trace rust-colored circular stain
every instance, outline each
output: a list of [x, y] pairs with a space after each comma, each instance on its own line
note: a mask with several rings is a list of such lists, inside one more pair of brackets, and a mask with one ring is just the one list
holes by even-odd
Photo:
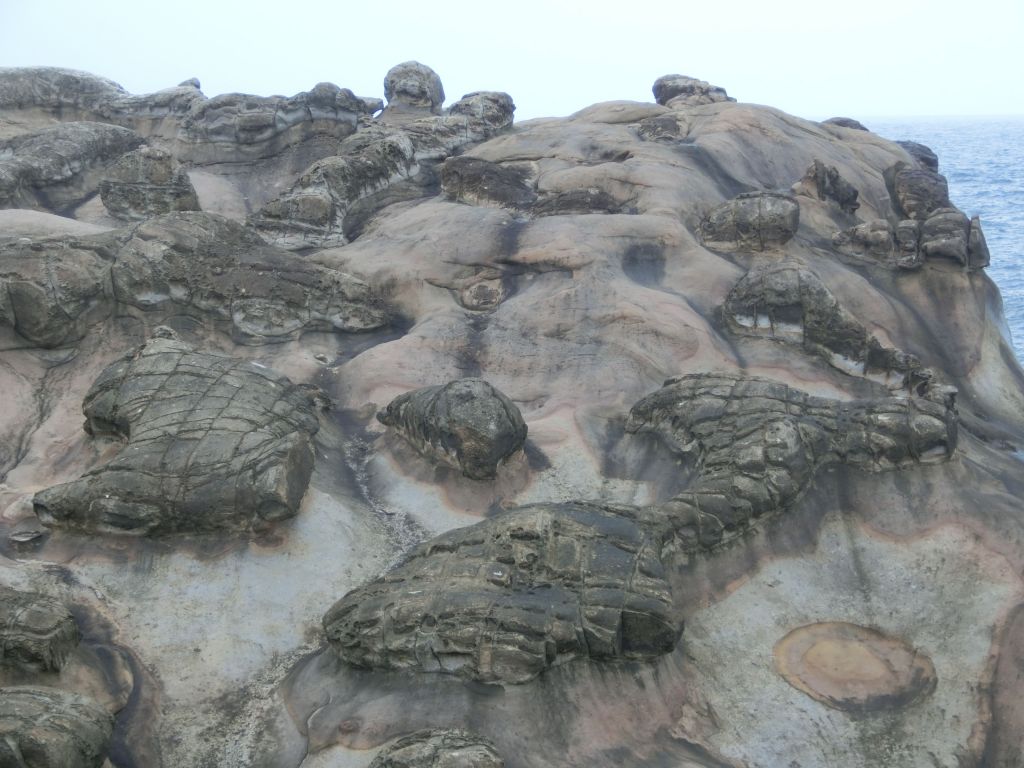
[[932, 692], [936, 684], [935, 670], [930, 658], [901, 640], [862, 626], [839, 622], [811, 624], [793, 630], [776, 644], [774, 651], [776, 669], [788, 683], [825, 705], [844, 711], [863, 712], [906, 707]]

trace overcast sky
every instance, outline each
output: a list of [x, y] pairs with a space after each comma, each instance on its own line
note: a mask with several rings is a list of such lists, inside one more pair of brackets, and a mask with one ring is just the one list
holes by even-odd
[[516, 119], [568, 114], [594, 102], [616, 99], [651, 100], [650, 85], [661, 74], [680, 73], [709, 80], [742, 101], [769, 104], [804, 117], [1024, 114], [1024, 0], [774, 0], [668, 0], [456, 2], [394, 0], [237, 2], [217, 0], [0, 0], [0, 66], [54, 65], [81, 69], [112, 78], [134, 93], [150, 92], [198, 76], [207, 95], [229, 92], [291, 95], [326, 80], [365, 96], [383, 96], [382, 76], [395, 63], [416, 58], [440, 74], [449, 102], [473, 90], [507, 90], [518, 104]]

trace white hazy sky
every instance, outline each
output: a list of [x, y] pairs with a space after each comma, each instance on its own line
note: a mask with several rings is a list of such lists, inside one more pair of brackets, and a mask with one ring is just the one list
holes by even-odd
[[1024, 114], [1024, 0], [714, 0], [514, 1], [288, 0], [238, 2], [234, 0], [0, 0], [0, 66], [52, 65], [81, 69], [112, 78], [134, 93], [150, 92], [198, 76], [207, 95], [229, 92], [291, 95], [326, 80], [365, 96], [382, 96], [382, 76], [395, 63], [415, 58], [434, 68], [442, 78], [449, 102], [473, 90], [507, 90], [518, 104], [517, 119], [568, 114], [594, 102], [616, 99], [651, 100], [650, 86], [659, 75], [676, 72], [709, 80], [742, 101], [769, 104], [804, 117]]

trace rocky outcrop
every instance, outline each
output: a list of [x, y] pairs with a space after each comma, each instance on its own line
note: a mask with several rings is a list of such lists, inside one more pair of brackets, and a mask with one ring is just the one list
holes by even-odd
[[469, 378], [454, 381], [442, 386], [425, 387], [398, 396], [376, 416], [380, 422], [393, 428], [420, 451], [434, 459], [457, 468], [467, 477], [477, 480], [493, 479], [501, 463], [523, 448], [527, 434], [527, 428], [518, 409], [510, 399], [484, 380]]
[[49, 127], [36, 132], [12, 138], [0, 145], [0, 208], [33, 208], [64, 213], [73, 209], [95, 194], [109, 167], [122, 155], [142, 144], [142, 138], [133, 131], [117, 126], [93, 122], [75, 122]]
[[911, 270], [921, 267], [924, 262], [923, 254], [919, 248], [920, 223], [912, 220], [903, 220], [895, 227], [886, 219], [874, 219], [835, 233], [832, 237], [832, 244], [841, 253], [880, 262], [892, 268]]
[[918, 357], [900, 350], [886, 347], [855, 317], [843, 307], [817, 274], [799, 263], [785, 261], [753, 268], [732, 288], [723, 308], [734, 334], [765, 336], [801, 347], [808, 352], [819, 356], [834, 367], [846, 373], [875, 380], [893, 390], [903, 390], [924, 396], [933, 382], [935, 374], [924, 367]]
[[114, 724], [114, 717], [85, 697], [51, 688], [19, 687], [0, 688], [0, 765], [22, 768], [99, 768], [104, 764]]
[[514, 209], [528, 209], [536, 199], [536, 194], [526, 182], [526, 175], [522, 170], [467, 156], [459, 156], [447, 159], [441, 167], [441, 179], [442, 189], [449, 200], [477, 205], [491, 205]]
[[415, 548], [402, 564], [379, 579], [349, 593], [324, 615], [324, 627], [332, 648], [342, 659], [356, 666], [447, 673], [485, 682], [524, 683], [553, 665], [573, 659], [653, 658], [673, 649], [683, 625], [675, 610], [659, 553], [660, 543], [638, 509], [576, 502], [528, 506], [436, 537]]
[[194, 350], [167, 330], [106, 369], [92, 386], [83, 405], [89, 435], [120, 438], [127, 443], [117, 456], [77, 480], [39, 492], [34, 499], [35, 511], [46, 525], [106, 533], [147, 534], [262, 529], [296, 514], [310, 478], [314, 456], [310, 439], [319, 427], [311, 394], [266, 367]]
[[104, 206], [113, 217], [126, 221], [140, 220], [175, 211], [199, 211], [199, 202], [194, 188], [187, 174], [167, 152], [149, 147], [142, 147], [121, 157], [109, 171], [109, 175], [100, 182], [99, 191]]
[[899, 163], [886, 171], [886, 180], [893, 208], [897, 216], [903, 219], [911, 219], [923, 222], [939, 209], [950, 208], [948, 184], [944, 176], [933, 171], [912, 167]]
[[504, 768], [505, 762], [489, 742], [468, 732], [457, 729], [427, 729], [404, 736], [389, 745], [374, 758], [369, 768]]
[[[73, 113], [76, 109], [95, 114], [106, 105], [128, 96], [126, 91], [111, 80], [80, 71], [62, 68], [48, 67], [5, 68], [0, 68], [0, 110], [9, 111], [36, 108], [51, 111], [56, 114]], [[81, 118], [76, 115], [70, 119]]]
[[763, 251], [784, 245], [794, 236], [799, 225], [799, 205], [795, 199], [789, 196], [771, 192], [753, 192], [742, 194], [716, 207], [700, 222], [700, 234], [706, 246], [716, 250], [730, 251], [734, 250]]
[[901, 147], [916, 161], [920, 168], [933, 172], [938, 173], [939, 165], [939, 160], [937, 154], [931, 149], [925, 145], [917, 142], [909, 141], [897, 141], [896, 143]]
[[295, 261], [285, 253], [267, 246], [256, 234], [237, 223], [213, 214], [184, 212], [160, 215], [124, 231], [92, 236], [67, 236], [0, 243], [0, 321], [36, 345], [55, 347], [79, 341], [93, 324], [120, 310], [136, 313], [155, 325], [168, 317], [188, 314], [205, 320], [243, 344], [258, 344], [288, 341], [308, 331], [358, 332], [380, 328], [390, 323], [390, 313], [379, 295], [358, 278], [309, 262]]
[[939, 259], [955, 262], [970, 270], [982, 269], [990, 264], [990, 256], [979, 218], [975, 217], [970, 220], [957, 208], [945, 207], [932, 210], [924, 221], [909, 219], [902, 220], [895, 226], [883, 219], [872, 220], [835, 233], [832, 238], [833, 244], [841, 253], [879, 261], [896, 269], [918, 269], [928, 260]]
[[80, 633], [76, 622], [63, 603], [56, 599], [35, 593], [19, 591], [0, 586], [0, 664], [33, 671], [56, 672], [63, 667], [69, 655], [79, 643]]
[[823, 466], [843, 464], [869, 471], [896, 469], [922, 462], [943, 462], [953, 455], [957, 444], [957, 418], [952, 395], [936, 393], [936, 400], [921, 398], [891, 398], [845, 402], [816, 397], [771, 380], [733, 375], [691, 374], [668, 380], [663, 388], [639, 401], [630, 411], [627, 432], [655, 432], [673, 452], [691, 458], [698, 473], [686, 490], [658, 508], [671, 522], [674, 549], [705, 550], [748, 529], [756, 520], [782, 511], [795, 502]]
[[691, 77], [676, 74], [662, 76], [655, 81], [652, 90], [657, 103], [675, 109], [684, 107], [723, 102], [736, 101], [727, 95], [725, 89]]
[[398, 65], [389, 70], [384, 79], [384, 93], [388, 109], [404, 109], [423, 110], [439, 115], [445, 98], [442, 82], [436, 72], [427, 66], [415, 61], [409, 61]]
[[868, 132], [869, 130], [860, 122], [852, 118], [846, 117], [834, 117], [823, 121], [823, 124], [828, 125], [833, 125], [844, 128]]
[[812, 196], [820, 200], [832, 201], [845, 213], [852, 214], [859, 208], [858, 197], [859, 191], [843, 178], [836, 167], [827, 165], [819, 160], [815, 160], [808, 169], [804, 177], [793, 188], [794, 194]]

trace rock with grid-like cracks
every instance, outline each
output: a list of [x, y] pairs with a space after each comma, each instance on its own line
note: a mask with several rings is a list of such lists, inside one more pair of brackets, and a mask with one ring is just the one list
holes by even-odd
[[168, 152], [151, 147], [143, 147], [123, 155], [110, 170], [108, 176], [101, 181], [99, 191], [104, 207], [116, 218], [127, 221], [140, 220], [173, 211], [199, 210], [199, 202], [194, 188], [186, 172]]
[[725, 251], [740, 250], [747, 251], [763, 251], [782, 246], [794, 236], [799, 225], [799, 205], [793, 197], [771, 192], [753, 192], [740, 194], [735, 198], [717, 206], [702, 220], [700, 228], [703, 241], [711, 249]]
[[329, 642], [340, 657], [355, 666], [448, 673], [483, 682], [524, 683], [555, 664], [578, 658], [600, 660], [653, 658], [674, 648], [682, 628], [659, 555], [660, 545], [655, 526], [642, 509], [577, 502], [525, 506], [469, 527], [447, 532], [416, 547], [400, 566], [340, 599], [323, 618]]
[[486, 381], [470, 378], [454, 381], [442, 386], [425, 387], [400, 395], [377, 415], [380, 422], [395, 429], [419, 450], [430, 457], [460, 469], [465, 476], [477, 480], [493, 479], [501, 463], [523, 448], [528, 431], [519, 410], [509, 398]]
[[80, 640], [80, 632], [75, 620], [61, 600], [36, 593], [19, 591], [6, 587], [0, 587], [0, 664], [28, 670], [48, 672], [59, 671]]
[[505, 763], [494, 747], [487, 740], [460, 729], [426, 729], [401, 737], [381, 751], [370, 764], [370, 768], [504, 768]]
[[16, 768], [100, 768], [106, 757], [114, 723], [114, 717], [86, 697], [52, 688], [17, 686], [0, 688], [0, 765]]
[[96, 532], [146, 534], [262, 529], [296, 513], [310, 479], [314, 457], [311, 438], [319, 427], [312, 393], [264, 366], [199, 351], [176, 339], [172, 331], [161, 329], [153, 339], [104, 370], [87, 395], [83, 406], [89, 435], [119, 437], [127, 443], [117, 456], [78, 479], [37, 493], [33, 504], [44, 524]]

